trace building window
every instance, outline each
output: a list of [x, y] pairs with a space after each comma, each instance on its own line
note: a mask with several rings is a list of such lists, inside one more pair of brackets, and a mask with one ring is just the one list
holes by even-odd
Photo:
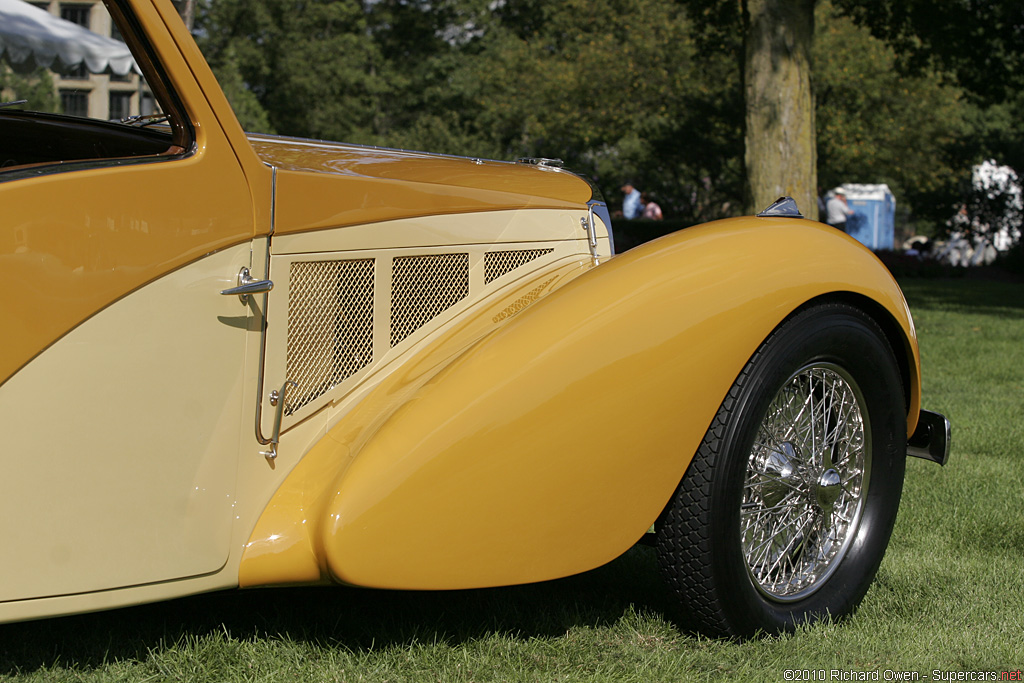
[[72, 116], [84, 117], [88, 117], [88, 91], [80, 90], [65, 90], [61, 89], [60, 94], [61, 105], [64, 114]]
[[154, 96], [149, 91], [144, 91], [140, 93], [139, 114], [142, 115], [146, 115], [158, 112], [157, 105]]
[[91, 5], [73, 4], [62, 4], [60, 7], [60, 14], [61, 18], [89, 29], [89, 23]]
[[89, 74], [86, 66], [84, 60], [77, 65], [67, 68], [62, 78], [76, 80], [88, 80]]
[[109, 96], [109, 118], [112, 120], [119, 120], [124, 119], [130, 116], [130, 108], [132, 92], [111, 92]]

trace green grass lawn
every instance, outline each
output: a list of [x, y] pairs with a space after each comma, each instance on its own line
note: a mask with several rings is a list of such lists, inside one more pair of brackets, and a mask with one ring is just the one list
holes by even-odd
[[924, 405], [952, 419], [954, 442], [947, 468], [910, 458], [897, 528], [877, 578], [858, 612], [847, 622], [819, 624], [789, 636], [740, 643], [713, 641], [681, 631], [670, 618], [669, 599], [658, 579], [653, 552], [639, 546], [609, 565], [584, 575], [540, 585], [449, 593], [394, 593], [333, 588], [265, 590], [223, 593], [98, 614], [0, 626], [0, 681], [594, 681], [787, 680], [786, 669], [824, 670], [828, 681], [833, 669], [874, 672], [908, 671], [931, 677], [934, 672], [1018, 670], [1024, 662], [1024, 285], [964, 280], [910, 280], [903, 283], [918, 325], [924, 365]]

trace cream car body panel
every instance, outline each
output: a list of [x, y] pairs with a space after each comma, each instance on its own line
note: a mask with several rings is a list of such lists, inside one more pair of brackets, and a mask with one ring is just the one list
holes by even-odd
[[[821, 224], [766, 217], [735, 220], [694, 228], [634, 250], [543, 294], [513, 318], [497, 320], [487, 309], [474, 316], [495, 324], [465, 346], [422, 353], [427, 372], [393, 375], [364, 400], [366, 405], [341, 419], [299, 465], [271, 501], [249, 543], [240, 569], [242, 585], [328, 579], [373, 587], [435, 589], [499, 585], [548, 579], [591, 569], [623, 553], [652, 525], [681, 478], [708, 424], [742, 366], [774, 328], [807, 302], [829, 296], [871, 302], [908, 367], [908, 430], [914, 431], [920, 379], [912, 370], [918, 353], [909, 312], [893, 279], [872, 254]], [[802, 265], [778, 271], [773, 254]], [[620, 428], [606, 428], [610, 413]]]
[[259, 165], [247, 179], [228, 138], [153, 4], [135, 7], [137, 24], [147, 35], [147, 60], [159, 61], [173, 87], [190, 148], [173, 147], [164, 154], [121, 160], [102, 159], [9, 168], [0, 177], [0, 198], [6, 208], [0, 226], [0, 308], [6, 340], [0, 352], [0, 396], [5, 444], [0, 510], [11, 525], [0, 561], [8, 579], [0, 590], [0, 621], [39, 617], [164, 598], [235, 584], [234, 571], [224, 574], [225, 567], [237, 561], [236, 504], [239, 450], [252, 442], [252, 402], [246, 407], [245, 366], [251, 316], [236, 298], [221, 297], [220, 290], [235, 284], [239, 269], [252, 263], [252, 238], [261, 219], [268, 232], [270, 195], [255, 203], [250, 192], [270, 179], [271, 171]]
[[225, 276], [249, 264], [249, 244], [223, 251], [180, 269], [121, 299], [74, 329], [0, 387], [0, 414], [4, 414], [4, 476], [0, 481], [0, 505], [5, 519], [19, 521], [7, 527], [0, 568], [6, 578], [0, 588], [0, 602], [125, 587], [216, 572], [224, 566], [230, 550], [242, 405], [242, 381], [248, 311], [217, 292], [233, 283]]
[[[130, 155], [23, 161], [0, 171], [0, 285], [7, 343], [0, 349], [0, 418], [5, 439], [0, 510], [13, 524], [1, 555], [0, 622], [99, 609], [229, 587], [329, 581], [390, 588], [467, 588], [543, 580], [593, 568], [623, 552], [653, 523], [683, 476], [698, 443], [740, 369], [773, 330], [808, 302], [839, 299], [867, 311], [882, 327], [902, 372], [908, 432], [913, 434], [920, 411], [919, 353], [913, 324], [899, 288], [873, 255], [825, 226], [787, 218], [744, 218], [693, 228], [614, 258], [607, 212], [586, 181], [556, 168], [244, 134], [211, 72], [168, 0], [111, 0], [132, 17], [123, 30], [170, 118], [168, 133], [119, 133], [140, 144]], [[91, 143], [119, 124], [76, 122], [53, 114], [49, 120]], [[0, 113], [0, 123], [33, 121], [33, 112]], [[225, 291], [242, 284], [257, 288], [245, 296]]]
[[[269, 296], [261, 434], [271, 434], [276, 411], [269, 392], [276, 389], [287, 397], [282, 427], [285, 431], [337, 399], [380, 368], [400, 358], [419, 340], [457, 319], [511, 280], [569, 259], [576, 262], [589, 257], [588, 241], [579, 221], [588, 214], [580, 211], [524, 210], [423, 218], [273, 237], [270, 272], [276, 286]], [[335, 347], [340, 336], [353, 348], [348, 359], [337, 358]], [[610, 256], [607, 236], [599, 240], [599, 254]], [[404, 245], [371, 249], [375, 233], [385, 245]], [[290, 380], [299, 386], [283, 389]]]
[[[506, 244], [541, 242], [582, 242], [588, 236], [579, 219], [587, 214], [580, 211], [523, 209], [477, 213], [419, 217], [400, 220], [349, 226], [332, 230], [328, 229], [290, 234], [275, 234], [272, 249], [274, 255], [309, 254], [338, 251], [341, 244], [348, 251], [477, 245]], [[610, 255], [606, 226], [598, 220], [601, 245], [600, 253], [604, 258]]]

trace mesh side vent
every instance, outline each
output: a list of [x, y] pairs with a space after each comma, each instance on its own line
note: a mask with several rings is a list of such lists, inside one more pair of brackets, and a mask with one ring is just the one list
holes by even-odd
[[290, 270], [287, 339], [287, 377], [299, 385], [288, 392], [285, 412], [288, 416], [325, 393], [373, 361], [374, 259], [292, 263]]
[[394, 347], [423, 325], [459, 301], [467, 297], [469, 293], [469, 253], [460, 253], [397, 258], [393, 260], [390, 340]]
[[537, 250], [525, 250], [509, 251], [487, 252], [484, 257], [484, 267], [485, 285], [525, 264], [544, 255], [551, 253], [554, 249], [539, 249]]

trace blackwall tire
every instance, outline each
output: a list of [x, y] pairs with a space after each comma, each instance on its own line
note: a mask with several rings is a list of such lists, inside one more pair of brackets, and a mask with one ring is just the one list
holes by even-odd
[[658, 523], [657, 545], [660, 569], [679, 601], [686, 623], [710, 635], [742, 637], [790, 631], [803, 622], [848, 616], [857, 607], [872, 581], [886, 549], [898, 508], [905, 468], [906, 424], [904, 392], [896, 359], [882, 330], [862, 310], [843, 304], [826, 304], [807, 309], [784, 322], [755, 353], [730, 389], [680, 485]]

